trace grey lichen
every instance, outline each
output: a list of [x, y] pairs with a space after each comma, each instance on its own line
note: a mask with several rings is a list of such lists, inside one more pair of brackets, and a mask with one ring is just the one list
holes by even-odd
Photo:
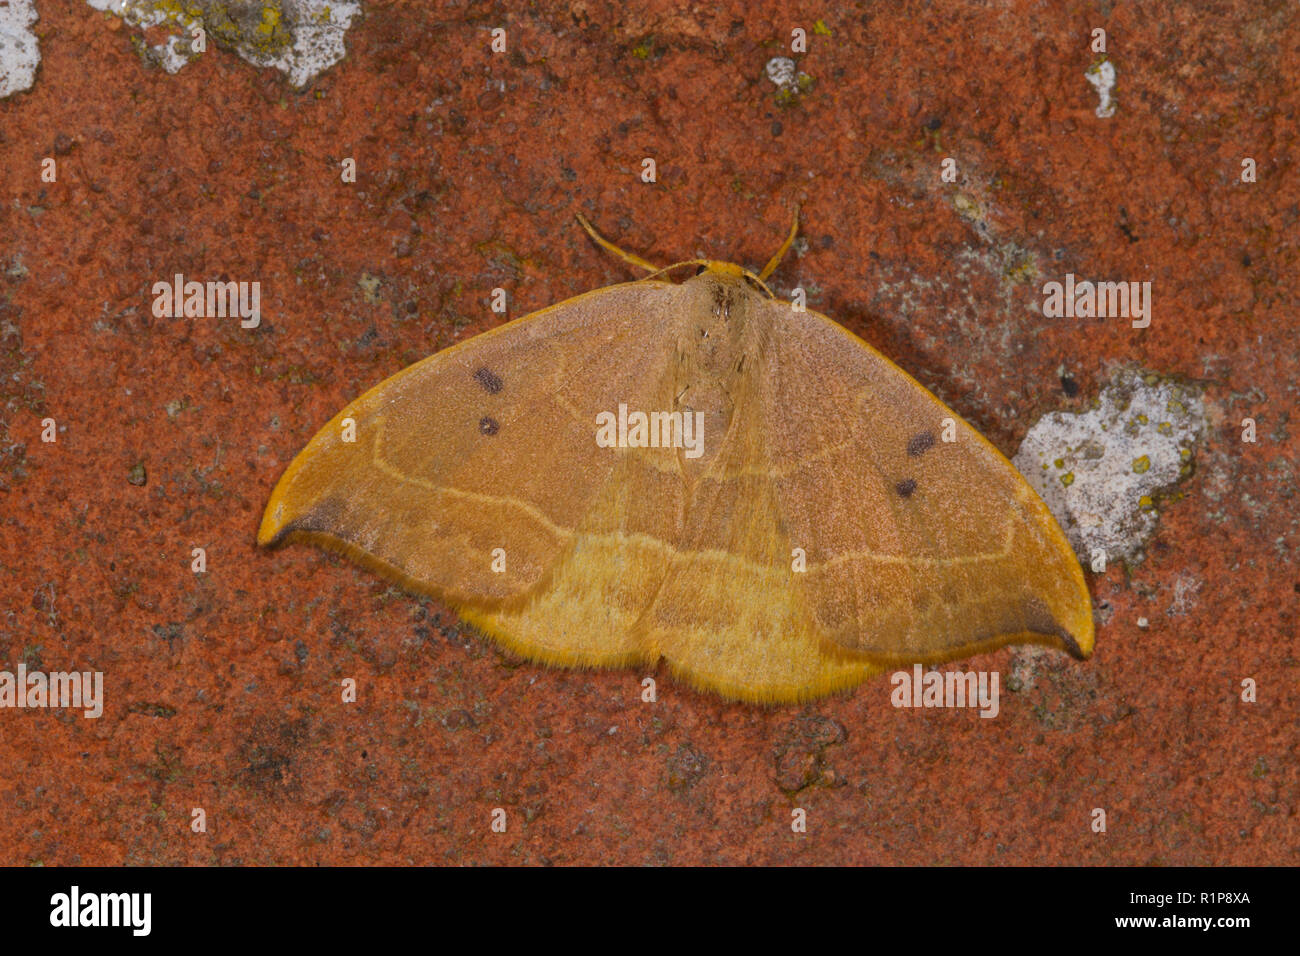
[[1056, 411], [1039, 420], [1028, 432], [1013, 462], [1045, 501], [1086, 567], [1093, 563], [1099, 552], [1109, 561], [1138, 562], [1144, 554], [1144, 544], [1156, 526], [1160, 504], [1176, 497], [1178, 484], [1191, 474], [1196, 449], [1204, 436], [1206, 421], [1200, 390], [1193, 385], [1128, 368], [1117, 374], [1088, 410], [1077, 413]]

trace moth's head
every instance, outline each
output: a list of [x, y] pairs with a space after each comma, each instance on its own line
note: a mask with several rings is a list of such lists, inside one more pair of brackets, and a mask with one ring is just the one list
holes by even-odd
[[580, 213], [576, 217], [582, 227], [597, 245], [619, 258], [651, 273], [644, 279], [654, 279], [683, 267], [692, 266], [696, 267], [695, 277], [687, 283], [704, 281], [716, 288], [745, 286], [765, 293], [770, 300], [776, 298], [763, 280], [772, 274], [793, 242], [798, 230], [798, 208], [789, 233], [783, 245], [769, 261], [759, 275], [734, 263], [705, 259], [685, 260], [663, 268], [658, 268], [640, 257], [625, 252], [601, 236]]
[[697, 270], [697, 275], [708, 273], [718, 276], [740, 280], [748, 272], [744, 268], [734, 263], [714, 260], [700, 260]]
[[722, 261], [701, 259], [678, 263], [679, 267], [691, 265], [696, 267], [695, 276], [687, 282], [704, 282], [711, 285], [730, 286], [742, 285], [765, 294], [770, 298], [774, 298], [773, 294], [759, 276], [738, 264]]

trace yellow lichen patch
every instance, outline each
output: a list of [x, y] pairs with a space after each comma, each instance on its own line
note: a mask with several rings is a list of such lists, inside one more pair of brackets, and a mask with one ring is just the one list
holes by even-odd
[[264, 59], [274, 57], [293, 44], [293, 39], [289, 24], [283, 14], [282, 4], [276, 0], [270, 0], [257, 6], [215, 1], [205, 4], [204, 21], [210, 35], [217, 43], [230, 48], [248, 49]]

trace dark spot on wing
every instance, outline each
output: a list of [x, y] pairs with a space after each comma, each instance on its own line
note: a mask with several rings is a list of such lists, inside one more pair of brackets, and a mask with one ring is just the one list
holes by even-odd
[[486, 436], [496, 435], [500, 427], [498, 422], [490, 416], [485, 416], [480, 419], [479, 426], [480, 433]]
[[895, 490], [898, 495], [905, 498], [909, 497], [913, 494], [917, 487], [917, 482], [913, 479], [909, 478], [899, 482], [895, 486]]
[[910, 439], [907, 446], [907, 452], [910, 457], [918, 457], [932, 447], [937, 442], [932, 431], [927, 430], [919, 433]]
[[475, 379], [489, 394], [496, 394], [502, 391], [503, 385], [502, 379], [495, 373], [486, 367], [481, 367], [474, 374]]

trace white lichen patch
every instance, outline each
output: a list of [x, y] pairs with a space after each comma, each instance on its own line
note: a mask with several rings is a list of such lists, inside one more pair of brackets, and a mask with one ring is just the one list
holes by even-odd
[[1188, 385], [1126, 369], [1104, 388], [1090, 409], [1081, 413], [1057, 412], [1048, 414], [1031, 427], [1013, 461], [1057, 519], [1086, 569], [1092, 566], [1100, 553], [1108, 564], [1118, 560], [1134, 563], [1142, 559], [1145, 542], [1155, 529], [1159, 505], [1191, 470], [1195, 451], [1207, 427], [1201, 393]]
[[1165, 612], [1168, 616], [1183, 616], [1199, 604], [1199, 594], [1204, 584], [1204, 580], [1194, 573], [1182, 573], [1175, 578], [1171, 586], [1170, 602]]
[[1092, 65], [1085, 73], [1085, 77], [1099, 95], [1099, 104], [1096, 108], [1095, 113], [1098, 118], [1108, 118], [1114, 115], [1117, 105], [1113, 95], [1116, 79], [1116, 71], [1112, 63], [1108, 60], [1103, 60]]
[[92, 8], [117, 15], [130, 25], [142, 30], [157, 27], [168, 27], [179, 31], [162, 43], [154, 45], [140, 44], [145, 56], [169, 73], [176, 73], [197, 54], [193, 49], [192, 29], [202, 23], [197, 17], [188, 15], [186, 6], [179, 3], [147, 2], [149, 0], [85, 0]]
[[780, 88], [794, 87], [796, 81], [797, 71], [795, 60], [787, 57], [780, 56], [769, 59], [765, 67], [767, 79]]
[[302, 87], [345, 56], [344, 35], [361, 8], [358, 2], [327, 2], [323, 0], [164, 0], [86, 0], [94, 8], [113, 13], [137, 29], [161, 28], [174, 33], [162, 43], [145, 47], [145, 55], [169, 73], [175, 73], [199, 53], [196, 30], [202, 28], [204, 42], [228, 48], [257, 67], [273, 67], [286, 74], [294, 86]]
[[38, 18], [34, 5], [34, 0], [0, 0], [0, 99], [31, 88], [40, 59], [37, 39], [31, 28]]
[[798, 70], [796, 61], [788, 57], [778, 56], [768, 60], [765, 66], [765, 75], [778, 89], [778, 94], [791, 98], [812, 88], [813, 81], [811, 76]]

